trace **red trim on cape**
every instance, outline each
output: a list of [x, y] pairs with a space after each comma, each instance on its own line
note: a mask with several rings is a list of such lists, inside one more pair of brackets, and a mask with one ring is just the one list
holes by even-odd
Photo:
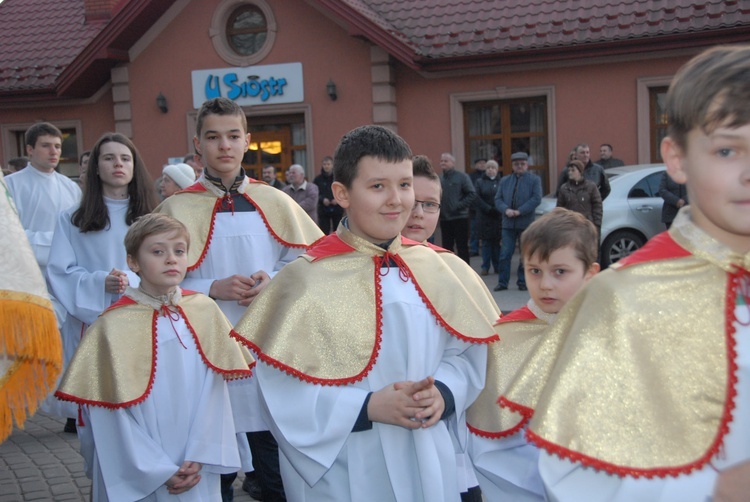
[[334, 233], [323, 237], [317, 241], [310, 247], [306, 253], [313, 258], [313, 262], [323, 258], [349, 253], [355, 251], [355, 249], [343, 241]]
[[353, 377], [342, 379], [324, 379], [312, 377], [278, 361], [265, 355], [257, 345], [243, 337], [235, 331], [231, 330], [230, 335], [249, 349], [255, 354], [257, 359], [262, 361], [266, 364], [286, 373], [302, 381], [313, 384], [328, 386], [335, 386], [346, 385], [363, 380], [372, 368], [380, 348], [380, 338], [376, 336], [376, 341], [372, 356], [368, 365], [362, 372]]
[[[727, 368], [727, 384], [724, 408], [715, 439], [705, 453], [693, 462], [679, 466], [647, 469], [626, 467], [602, 461], [597, 458], [585, 455], [558, 445], [544, 439], [527, 429], [526, 434], [527, 440], [557, 456], [599, 470], [622, 477], [628, 476], [633, 478], [676, 477], [703, 468], [715, 456], [720, 452], [724, 439], [728, 432], [735, 406], [738, 367], [736, 360], [737, 354], [735, 332], [735, 316], [736, 294], [740, 281], [745, 277], [750, 277], [750, 271], [739, 270], [728, 275], [725, 309], [725, 331], [728, 363]], [[517, 411], [522, 409], [529, 413], [529, 420], [533, 414], [533, 410], [509, 401], [501, 397], [501, 405]]]
[[495, 323], [496, 326], [503, 323], [512, 322], [519, 322], [533, 320], [537, 318], [531, 310], [525, 305], [499, 318]]
[[[255, 207], [270, 235], [278, 242], [286, 247], [307, 249], [313, 246], [324, 238], [319, 239], [315, 242], [308, 246], [304, 244], [296, 244], [290, 243], [282, 239], [273, 229], [270, 225], [266, 216], [258, 204], [254, 202], [252, 198], [243, 192], [241, 195]], [[222, 197], [218, 197], [211, 216], [211, 221], [205, 245], [199, 258], [193, 266], [188, 267], [188, 273], [198, 268], [206, 256], [212, 239], [215, 222], [215, 218], [221, 203]], [[182, 191], [186, 192], [206, 192], [207, 190], [201, 183], [197, 182]], [[268, 185], [264, 182], [258, 181], [248, 177], [249, 183], [262, 184]]]
[[103, 311], [102, 314], [111, 310], [121, 307], [132, 305], [137, 303], [136, 301], [127, 296], [122, 296], [122, 297]]
[[[223, 376], [224, 377], [231, 376], [230, 380], [235, 380], [249, 378], [252, 374], [250, 370], [238, 370], [230, 371], [219, 368], [211, 363], [204, 353], [199, 339], [183, 309], [178, 304], [176, 307], [184, 320], [187, 327], [193, 337], [194, 342], [205, 365], [214, 372]], [[236, 377], [232, 375], [238, 375]]]
[[471, 433], [477, 436], [489, 439], [497, 440], [509, 437], [515, 434], [524, 428], [528, 424], [528, 419], [524, 417], [518, 424], [510, 429], [498, 432], [491, 432], [476, 428], [467, 423], [467, 427]]
[[398, 255], [389, 255], [397, 263], [400, 270], [404, 270], [407, 276], [413, 283], [420, 297], [438, 322], [449, 334], [460, 340], [470, 343], [479, 343], [488, 344], [492, 342], [501, 340], [496, 332], [490, 337], [483, 339], [470, 338], [453, 329], [442, 317], [437, 311], [419, 285], [414, 279], [413, 274], [401, 257]]
[[199, 192], [206, 192], [207, 190], [200, 182], [196, 180], [193, 184], [185, 188], [180, 190], [175, 193], [192, 192], [194, 193]]
[[[221, 203], [222, 198], [217, 198], [215, 202], [214, 207], [212, 211], [210, 224], [208, 233], [204, 247], [199, 257], [194, 265], [188, 267], [187, 271], [190, 272], [196, 270], [200, 265], [205, 258], [209, 249], [213, 234], [215, 222], [215, 218]], [[201, 191], [207, 191], [206, 188], [200, 185]]]
[[453, 254], [453, 252], [443, 248], [435, 245], [429, 242], [426, 243], [426, 244], [428, 248], [429, 248], [439, 253], [449, 253]]
[[[142, 395], [130, 401], [122, 403], [113, 403], [109, 402], [84, 399], [61, 392], [59, 390], [54, 393], [58, 399], [91, 406], [96, 406], [111, 409], [123, 409], [143, 402], [151, 392], [155, 376], [157, 355], [156, 330], [156, 325], [158, 317], [158, 311], [154, 310], [152, 317], [152, 359], [151, 370], [148, 383], [146, 389]], [[121, 300], [127, 298], [133, 303], [137, 303], [127, 297], [123, 296], [120, 301], [116, 302], [113, 306], [119, 304]]]
[[[145, 391], [141, 396], [130, 401], [116, 404], [108, 402], [83, 399], [58, 391], [55, 392], [55, 396], [59, 399], [92, 406], [97, 406], [110, 409], [117, 409], [126, 408], [134, 405], [139, 404], [147, 399], [152, 389], [154, 381], [157, 363], [157, 354], [158, 350], [157, 341], [157, 324], [159, 315], [159, 311], [154, 310], [152, 317], [152, 361], [150, 377]], [[176, 306], [193, 338], [194, 342], [203, 362], [209, 369], [222, 376], [238, 374], [246, 374], [246, 375], [234, 378], [230, 378], [230, 380], [237, 380], [251, 377], [252, 373], [251, 369], [255, 364], [249, 365], [247, 370], [240, 370], [228, 371], [217, 367], [208, 360], [202, 348], [198, 337], [196, 333], [184, 311], [180, 306]], [[131, 305], [137, 303], [128, 297], [124, 296], [110, 308], [117, 306]], [[184, 294], [191, 295], [197, 293], [190, 290], [185, 290]], [[124, 298], [130, 301], [123, 302]]]
[[632, 254], [618, 261], [616, 265], [619, 268], [641, 263], [666, 259], [686, 257], [692, 255], [692, 253], [678, 244], [671, 236], [669, 232], [665, 231], [655, 236], [651, 239], [641, 248]]

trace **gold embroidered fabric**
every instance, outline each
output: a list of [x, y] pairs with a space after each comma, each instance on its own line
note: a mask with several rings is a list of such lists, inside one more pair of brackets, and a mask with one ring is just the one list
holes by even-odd
[[[302, 208], [292, 199], [282, 192], [264, 183], [245, 181], [240, 187], [240, 192], [245, 193], [252, 201], [271, 231], [289, 247], [307, 247], [323, 236], [322, 232]], [[206, 180], [201, 179], [206, 191], [183, 191], [165, 200], [154, 211], [167, 214], [181, 221], [188, 229], [191, 241], [188, 253], [188, 267], [194, 268], [203, 254], [209, 240], [214, 214], [214, 209], [222, 194]]]
[[[258, 347], [267, 361], [298, 377], [326, 384], [342, 384], [361, 379], [367, 372], [377, 354], [376, 337], [377, 327], [375, 275], [380, 273], [372, 257], [385, 255], [385, 250], [358, 237], [341, 226], [336, 234], [356, 251], [315, 260], [308, 255], [285, 266], [251, 305], [235, 327], [235, 331], [243, 338]], [[388, 254], [400, 256], [413, 275], [412, 279], [423, 293], [432, 309], [455, 335], [465, 337], [468, 341], [485, 342], [496, 336], [487, 316], [471, 298], [481, 298], [485, 294], [471, 283], [464, 285], [436, 253], [423, 245], [403, 246], [398, 237], [388, 248]], [[393, 267], [387, 273], [400, 273], [400, 269]]]
[[11, 434], [14, 423], [21, 428], [26, 418], [32, 415], [54, 387], [62, 368], [62, 345], [55, 314], [45, 286], [45, 281], [20, 221], [14, 202], [0, 172], [0, 263], [0, 443]]
[[[152, 372], [158, 364], [158, 346], [156, 350], [157, 361], [152, 360], [156, 334], [153, 330], [154, 308], [148, 304], [136, 303], [106, 310], [86, 332], [72, 361], [61, 382], [58, 392], [58, 397], [76, 402], [106, 406], [128, 406], [138, 403], [147, 396]], [[198, 347], [213, 370], [221, 372], [226, 379], [246, 377], [250, 375], [248, 366], [254, 361], [251, 354], [241, 348], [229, 335], [231, 326], [214, 302], [202, 294], [190, 294], [182, 297], [178, 304], [185, 314], [186, 323], [196, 334]]]
[[454, 254], [446, 251], [447, 252], [438, 252], [438, 254], [452, 270], [455, 276], [465, 283], [469, 281], [473, 283], [471, 287], [474, 292], [482, 292], [482, 296], [476, 296], [472, 298], [480, 309], [484, 312], [489, 322], [494, 324], [502, 314], [492, 295], [481, 278], [465, 261]]
[[727, 329], [734, 306], [726, 307], [727, 271], [748, 266], [748, 257], [733, 253], [692, 224], [687, 210], [682, 210], [669, 233], [674, 240], [691, 252], [690, 256], [645, 262], [608, 270], [596, 276], [565, 308], [506, 394], [507, 400], [536, 409], [529, 428], [552, 451], [560, 447], [592, 459], [612, 472], [673, 474], [678, 469], [700, 466], [711, 456], [717, 438], [729, 391]]
[[522, 321], [501, 323], [494, 326], [501, 340], [491, 344], [488, 348], [487, 374], [485, 387], [476, 400], [467, 411], [467, 423], [474, 429], [493, 436], [512, 430], [522, 422], [523, 416], [506, 408], [501, 408], [497, 401], [514, 378], [523, 367], [525, 362], [543, 337], [549, 327], [547, 320], [536, 318]]

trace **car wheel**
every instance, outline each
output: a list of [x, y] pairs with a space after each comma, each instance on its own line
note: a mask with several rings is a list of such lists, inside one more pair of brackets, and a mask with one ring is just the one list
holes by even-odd
[[645, 238], [634, 232], [625, 230], [621, 230], [613, 233], [606, 238], [601, 251], [601, 257], [602, 267], [605, 268], [634, 252], [645, 244]]

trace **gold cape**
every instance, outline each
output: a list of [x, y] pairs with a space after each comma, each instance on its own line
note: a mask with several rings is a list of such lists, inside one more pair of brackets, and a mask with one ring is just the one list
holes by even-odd
[[467, 426], [472, 433], [482, 437], [497, 439], [513, 435], [526, 425], [527, 419], [522, 415], [506, 408], [501, 408], [498, 401], [514, 378], [523, 367], [526, 360], [540, 341], [554, 319], [555, 314], [545, 314], [530, 299], [527, 305], [510, 313], [499, 320], [494, 326], [501, 340], [491, 344], [488, 348], [487, 377], [484, 389], [467, 411]]
[[494, 323], [503, 315], [491, 292], [487, 288], [480, 276], [462, 259], [450, 251], [426, 242], [427, 246], [436, 251], [439, 255], [453, 271], [456, 276], [464, 282], [471, 281], [475, 283], [472, 287], [482, 291], [484, 293], [482, 297], [473, 297], [474, 300], [485, 314], [490, 322]]
[[285, 266], [251, 305], [235, 327], [235, 336], [255, 351], [260, 359], [304, 381], [325, 385], [344, 385], [363, 379], [376, 362], [381, 338], [380, 264], [392, 258], [400, 267], [387, 270], [412, 281], [437, 322], [453, 336], [472, 343], [487, 343], [497, 339], [491, 324], [472, 298], [483, 298], [484, 294], [472, 282], [463, 283], [434, 251], [420, 244], [404, 245], [399, 235], [390, 245], [387, 251], [356, 236], [340, 225], [336, 234], [329, 235], [299, 259]]
[[[158, 316], [164, 314], [150, 306], [136, 301], [125, 295], [121, 300], [105, 311], [86, 332], [67, 370], [55, 395], [60, 399], [78, 403], [113, 408], [124, 408], [140, 403], [149, 396], [158, 361], [158, 348], [156, 344], [156, 324]], [[176, 305], [194, 339], [202, 359], [208, 367], [228, 380], [249, 377], [254, 360], [251, 354], [229, 337], [231, 326], [214, 301], [201, 294], [183, 290], [183, 295]]]
[[739, 256], [697, 228], [689, 219], [689, 208], [682, 209], [670, 230], [652, 239], [645, 247], [597, 276], [567, 305], [500, 403], [532, 418], [527, 438], [549, 452], [620, 476], [647, 477], [677, 476], [702, 467], [719, 451], [734, 409], [736, 374], [734, 326], [735, 301], [738, 282], [749, 278], [750, 254]]
[[[322, 231], [296, 202], [283, 192], [264, 183], [246, 177], [239, 190], [258, 211], [270, 233], [278, 242], [287, 247], [306, 248], [324, 236]], [[221, 206], [223, 195], [203, 177], [202, 180], [166, 199], [153, 211], [170, 215], [183, 223], [188, 229], [191, 241], [188, 253], [188, 270], [192, 271], [200, 265], [210, 246], [215, 216]]]
[[18, 216], [16, 208], [0, 171], [0, 254], [4, 257], [0, 263], [0, 443], [11, 434], [14, 422], [21, 429], [27, 418], [34, 414], [38, 406], [54, 388], [57, 379], [62, 369], [62, 343], [53, 307], [48, 295], [44, 279]]

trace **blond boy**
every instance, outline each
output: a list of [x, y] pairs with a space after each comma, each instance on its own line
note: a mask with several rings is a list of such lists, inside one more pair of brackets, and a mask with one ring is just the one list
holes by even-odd
[[252, 357], [225, 334], [231, 328], [225, 317], [213, 301], [201, 294], [181, 289], [179, 285], [186, 273], [189, 242], [187, 230], [181, 223], [165, 215], [149, 214], [136, 221], [130, 228], [125, 238], [128, 265], [140, 278], [139, 288], [127, 288], [123, 297], [103, 313], [87, 331], [55, 395], [83, 406], [83, 423], [79, 430], [88, 476], [92, 478], [92, 501], [169, 500], [203, 501], [217, 499], [220, 488], [219, 474], [236, 471], [240, 464], [226, 380], [249, 377]]

